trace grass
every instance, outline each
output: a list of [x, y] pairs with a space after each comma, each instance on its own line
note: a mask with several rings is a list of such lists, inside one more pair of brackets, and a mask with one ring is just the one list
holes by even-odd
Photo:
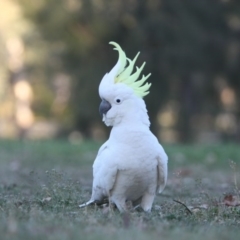
[[80, 239], [92, 240], [125, 239], [175, 239], [182, 240], [189, 239], [194, 240], [207, 239], [239, 239], [240, 229], [240, 206], [225, 206], [224, 201], [224, 195], [230, 195], [239, 198], [239, 180], [240, 148], [235, 144], [210, 146], [191, 145], [164, 146], [169, 156], [169, 175], [168, 184], [162, 195], [157, 195], [151, 215], [138, 211], [125, 214], [120, 214], [116, 209], [108, 208], [89, 207], [84, 209], [79, 209], [77, 205], [89, 199], [91, 192], [92, 171], [91, 166], [100, 144], [91, 142], [86, 142], [76, 145], [63, 141], [32, 142], [0, 141], [0, 227], [1, 239], [5, 240], [25, 239], [51, 239], [55, 240]]

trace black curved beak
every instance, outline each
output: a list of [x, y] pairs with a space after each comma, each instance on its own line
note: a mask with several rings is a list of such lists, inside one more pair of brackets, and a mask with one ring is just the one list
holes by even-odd
[[111, 108], [111, 104], [107, 101], [103, 99], [99, 107], [99, 112], [101, 116], [104, 114], [106, 114]]

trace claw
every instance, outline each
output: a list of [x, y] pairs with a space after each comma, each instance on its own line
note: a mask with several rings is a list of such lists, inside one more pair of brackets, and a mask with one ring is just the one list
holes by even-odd
[[91, 205], [95, 204], [99, 206], [104, 204], [109, 203], [108, 199], [103, 199], [102, 201], [94, 200], [90, 200], [87, 202], [83, 204], [80, 204], [79, 207], [81, 208]]
[[83, 204], [80, 204], [79, 206], [80, 208], [87, 207], [85, 206], [91, 205], [97, 202], [93, 201], [95, 200], [91, 200]]
[[139, 204], [135, 206], [134, 207], [133, 209], [135, 210], [141, 207], [141, 205]]

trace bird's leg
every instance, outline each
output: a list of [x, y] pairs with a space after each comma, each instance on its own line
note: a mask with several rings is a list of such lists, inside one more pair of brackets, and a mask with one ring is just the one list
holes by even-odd
[[117, 207], [120, 212], [127, 212], [128, 210], [126, 203], [126, 200], [124, 199], [111, 199], [111, 200]]
[[133, 210], [134, 210], [138, 209], [141, 205], [140, 204], [142, 200], [142, 197], [140, 197], [140, 198], [134, 201], [133, 202]]

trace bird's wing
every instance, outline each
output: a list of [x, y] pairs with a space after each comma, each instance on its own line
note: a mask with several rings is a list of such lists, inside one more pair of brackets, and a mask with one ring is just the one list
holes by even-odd
[[98, 151], [97, 155], [94, 161], [93, 168], [93, 177], [95, 176], [101, 167], [104, 162], [104, 160], [101, 156], [103, 152], [104, 154], [105, 149], [106, 151], [108, 147], [108, 141], [106, 141], [100, 148]]
[[160, 151], [157, 157], [158, 163], [157, 169], [158, 175], [158, 181], [157, 188], [157, 192], [160, 193], [164, 190], [167, 181], [168, 165], [168, 157], [162, 147], [161, 147]]
[[114, 160], [114, 156], [117, 155], [113, 153], [113, 151], [109, 145], [109, 141], [105, 142], [100, 149], [96, 158], [93, 165], [93, 187], [96, 189], [100, 187], [101, 188], [105, 188], [103, 189], [107, 192], [108, 196], [113, 188], [117, 177], [118, 168], [117, 170], [117, 165]]

